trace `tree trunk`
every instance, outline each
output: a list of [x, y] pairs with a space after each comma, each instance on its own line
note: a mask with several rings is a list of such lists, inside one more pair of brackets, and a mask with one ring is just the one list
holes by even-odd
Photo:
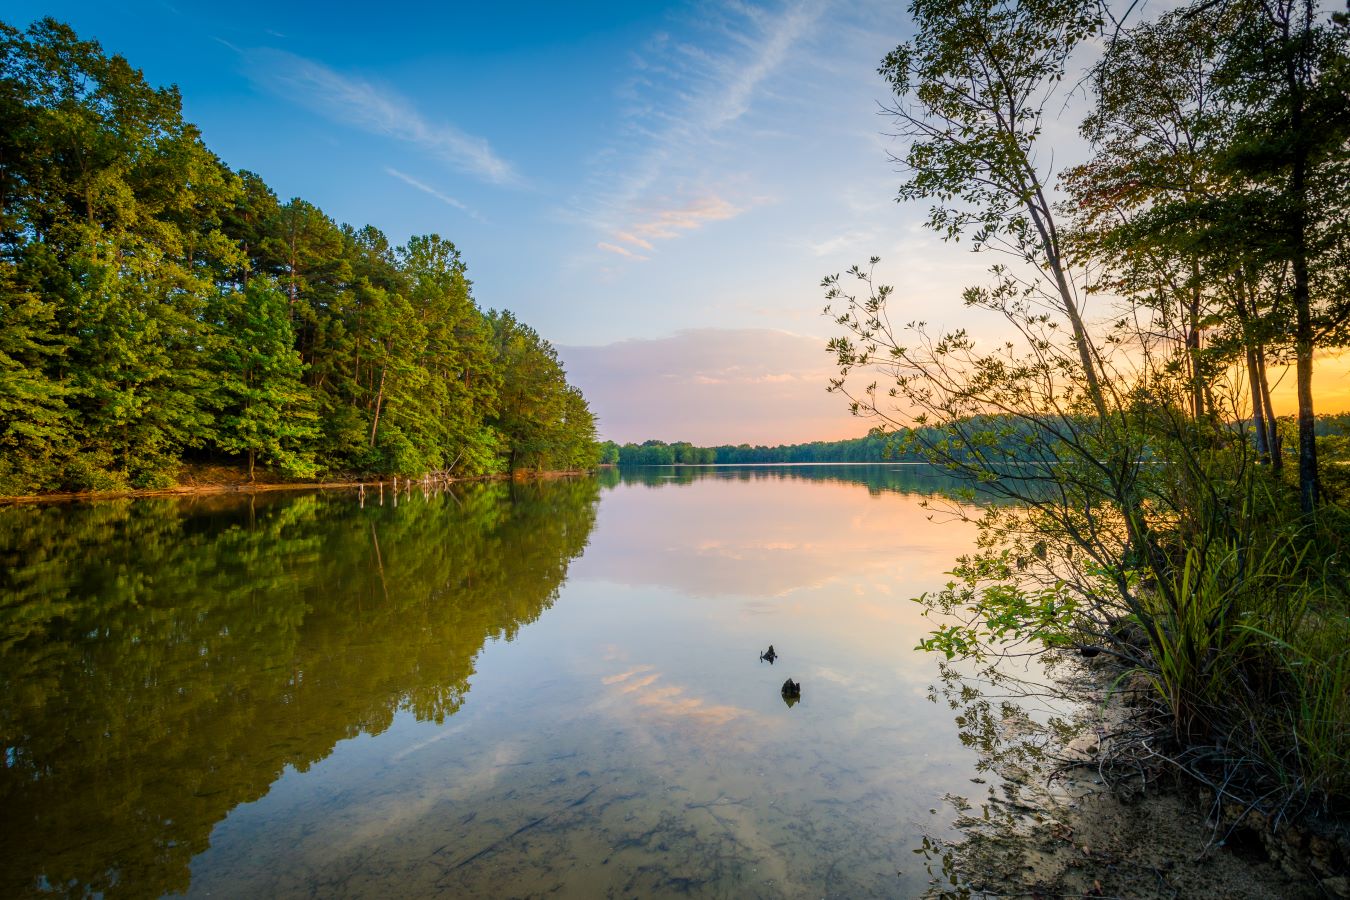
[[[1315, 419], [1312, 391], [1314, 337], [1311, 310], [1310, 284], [1307, 255], [1306, 190], [1307, 152], [1299, 148], [1294, 161], [1291, 182], [1293, 249], [1294, 300], [1296, 315], [1295, 347], [1296, 357], [1296, 383], [1298, 407], [1300, 508], [1305, 515], [1313, 512], [1320, 496], [1315, 436]], [[1299, 133], [1301, 118], [1301, 103], [1295, 103], [1292, 125], [1295, 134]]]
[[1255, 349], [1249, 346], [1246, 351], [1250, 387], [1252, 398], [1253, 420], [1259, 461], [1263, 464], [1269, 464], [1271, 460], [1271, 450], [1266, 419], [1266, 413], [1261, 390], [1261, 375], [1259, 371]]
[[1243, 337], [1252, 402], [1252, 415], [1259, 461], [1263, 464], [1270, 464], [1272, 452], [1267, 417], [1271, 414], [1263, 395], [1264, 366], [1258, 360], [1258, 345], [1252, 320], [1255, 312], [1255, 302], [1249, 307], [1243, 276], [1239, 274], [1235, 284], [1235, 308]]
[[370, 448], [375, 446], [377, 428], [381, 410], [386, 368], [382, 367], [378, 392], [375, 405], [370, 438]]
[[249, 482], [252, 483], [255, 481], [255, 465], [256, 451], [253, 449], [249, 449], [248, 454], [248, 462]]
[[[1308, 139], [1304, 131], [1318, 126], [1305, 123], [1305, 86], [1301, 80], [1300, 64], [1308, 59], [1310, 31], [1312, 24], [1311, 4], [1306, 0], [1303, 4], [1290, 3], [1286, 9], [1278, 9], [1273, 17], [1283, 30], [1286, 86], [1289, 92], [1289, 125], [1291, 168], [1288, 203], [1290, 216], [1291, 260], [1294, 279], [1296, 381], [1298, 405], [1300, 507], [1305, 515], [1313, 513], [1320, 494], [1315, 437], [1315, 420], [1312, 392], [1312, 378], [1314, 342], [1308, 265], [1307, 180], [1309, 161]], [[1295, 10], [1301, 5], [1307, 10], [1297, 51], [1292, 47]]]
[[1270, 390], [1263, 344], [1258, 341], [1255, 348], [1257, 360], [1260, 387], [1263, 404], [1267, 417], [1267, 426], [1268, 432], [1267, 443], [1271, 453], [1272, 468], [1277, 472], [1282, 470], [1283, 463], [1281, 439], [1279, 434], [1278, 421], [1274, 410]]
[[1186, 335], [1185, 335], [1192, 387], [1193, 414], [1197, 422], [1205, 417], [1205, 386], [1200, 363], [1200, 323], [1201, 293], [1199, 281], [1200, 277], [1198, 263], [1193, 263], [1192, 282], [1187, 311]]
[[1319, 499], [1320, 489], [1316, 449], [1315, 422], [1312, 392], [1312, 357], [1311, 318], [1307, 307], [1306, 293], [1298, 313], [1298, 329], [1296, 349], [1299, 445], [1299, 481], [1301, 510], [1306, 514], [1312, 513]]

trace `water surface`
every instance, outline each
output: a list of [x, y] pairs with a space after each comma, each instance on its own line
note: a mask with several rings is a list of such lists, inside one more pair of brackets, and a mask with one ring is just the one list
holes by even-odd
[[[923, 497], [950, 485], [914, 466], [659, 468], [529, 484], [500, 483], [381, 498], [344, 492], [143, 500], [0, 509], [0, 736], [6, 764], [0, 770], [0, 895], [263, 896], [914, 896], [928, 881], [912, 852], [922, 832], [941, 832], [942, 796], [968, 788], [975, 764], [946, 708], [926, 699], [936, 663], [911, 649], [929, 624], [910, 598], [945, 582], [943, 572], [972, 539], [965, 527], [930, 523]], [[778, 690], [787, 676], [802, 682], [802, 701], [789, 707]], [[771, 641], [782, 656], [772, 667], [757, 656]]]

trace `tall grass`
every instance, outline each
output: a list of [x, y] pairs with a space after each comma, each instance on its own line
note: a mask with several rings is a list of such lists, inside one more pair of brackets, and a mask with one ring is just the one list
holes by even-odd
[[[1153, 577], [1168, 580], [1171, 589], [1141, 596], [1142, 614], [1150, 619], [1146, 673], [1170, 715], [1178, 745], [1197, 768], [1207, 768], [1251, 797], [1266, 798], [1269, 805], [1299, 803], [1327, 806], [1350, 800], [1350, 622], [1346, 595], [1338, 586], [1339, 524], [1309, 522], [1281, 502], [1281, 488], [1259, 473], [1247, 472], [1247, 484], [1231, 478], [1226, 483], [1243, 489], [1242, 503], [1225, 503], [1215, 496], [1178, 498], [1191, 515], [1172, 529], [1179, 559]], [[1194, 483], [1225, 483], [1208, 473]]]

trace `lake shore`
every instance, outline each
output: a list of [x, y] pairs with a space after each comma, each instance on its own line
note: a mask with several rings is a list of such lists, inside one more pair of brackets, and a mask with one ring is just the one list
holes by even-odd
[[577, 476], [591, 474], [585, 470], [534, 471], [530, 470], [475, 476], [440, 476], [417, 479], [386, 477], [361, 478], [354, 476], [337, 479], [268, 480], [268, 474], [257, 480], [250, 481], [241, 469], [237, 470], [226, 467], [196, 467], [187, 472], [183, 481], [171, 487], [105, 491], [55, 492], [24, 495], [0, 496], [0, 505], [19, 505], [43, 503], [227, 494], [252, 494], [301, 490], [396, 490], [486, 481], [511, 480], [533, 480]]
[[1265, 898], [1350, 897], [1350, 822], [1311, 818], [1274, 825], [1259, 813], [1234, 801], [1216, 801], [1215, 792], [1170, 769], [1161, 756], [1140, 754], [1135, 739], [1152, 697], [1145, 686], [1115, 677], [1121, 674], [1108, 665], [1087, 666], [1063, 684], [1081, 705], [1073, 737], [1049, 729], [1028, 741], [1024, 722], [1007, 727], [1001, 743], [980, 747], [985, 768], [993, 774], [984, 797], [948, 798], [958, 812], [955, 824], [962, 837], [950, 843], [930, 841], [924, 848], [929, 871], [938, 879], [927, 896], [939, 898], [1029, 896], [1164, 898], [1186, 897]]

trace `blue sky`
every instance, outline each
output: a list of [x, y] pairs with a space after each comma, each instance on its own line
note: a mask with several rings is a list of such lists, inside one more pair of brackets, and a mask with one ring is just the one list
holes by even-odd
[[510, 308], [555, 344], [612, 438], [774, 443], [859, 434], [866, 429], [824, 387], [831, 370], [823, 345], [831, 324], [821, 316], [820, 278], [876, 253], [917, 319], [963, 325], [959, 287], [982, 278], [985, 262], [921, 230], [922, 208], [897, 206], [886, 119], [877, 112], [887, 90], [875, 70], [880, 57], [909, 33], [899, 3], [865, 2], [740, 2], [475, 4], [294, 4], [46, 3], [42, 9], [0, 1], [4, 20], [22, 26], [36, 15], [53, 15], [139, 66], [153, 84], [179, 84], [187, 117], [228, 165], [257, 171], [284, 198], [303, 196], [340, 221], [379, 226], [396, 242], [432, 230], [454, 240], [464, 253], [482, 306]]

